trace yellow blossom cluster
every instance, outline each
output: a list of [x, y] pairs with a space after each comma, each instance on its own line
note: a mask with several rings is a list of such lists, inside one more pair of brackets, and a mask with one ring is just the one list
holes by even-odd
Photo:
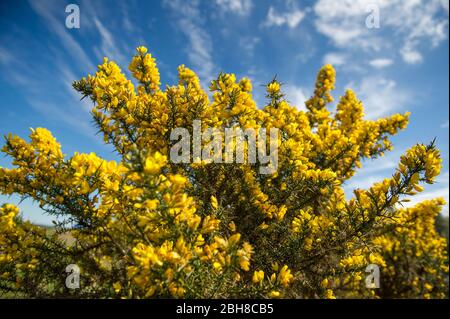
[[143, 84], [146, 90], [151, 90], [153, 91], [158, 89], [160, 84], [160, 78], [159, 71], [157, 68], [155, 60], [150, 54], [147, 54], [147, 49], [141, 46], [136, 49], [138, 54], [134, 56], [129, 66], [129, 70], [131, 71], [133, 75], [139, 82]]
[[[435, 220], [444, 203], [442, 199], [426, 201], [409, 208], [401, 207], [413, 196], [435, 181], [440, 172], [442, 160], [434, 142], [412, 146], [401, 158], [391, 177], [380, 181], [366, 189], [355, 189], [351, 198], [345, 197], [344, 186], [364, 163], [382, 156], [393, 148], [390, 137], [407, 127], [409, 112], [375, 120], [365, 119], [363, 103], [351, 89], [337, 100], [335, 109], [330, 108], [336, 73], [330, 64], [319, 70], [313, 95], [306, 102], [306, 111], [289, 103], [281, 83], [274, 79], [266, 85], [267, 103], [258, 107], [252, 96], [253, 85], [248, 78], [238, 79], [235, 74], [221, 73], [211, 81], [207, 92], [194, 71], [183, 65], [178, 67], [178, 82], [162, 89], [156, 61], [144, 47], [138, 47], [128, 68], [138, 85], [129, 80], [116, 63], [105, 58], [94, 74], [73, 83], [73, 87], [84, 97], [91, 98], [93, 119], [105, 142], [114, 146], [116, 160], [106, 160], [93, 153], [62, 154], [60, 145], [48, 130], [41, 128], [32, 129], [28, 141], [17, 136], [7, 134], [2, 151], [11, 158], [11, 168], [0, 167], [0, 193], [33, 199], [47, 213], [55, 217], [55, 226], [45, 228], [23, 221], [17, 207], [7, 204], [0, 207], [0, 291], [28, 297], [133, 298], [234, 298], [238, 297], [281, 298], [448, 298], [448, 266], [446, 242], [435, 230]], [[261, 174], [258, 163], [236, 163], [226, 160], [219, 164], [199, 160], [192, 154], [190, 163], [173, 163], [170, 157], [172, 129], [181, 127], [192, 133], [196, 119], [202, 122], [202, 131], [207, 128], [278, 129], [278, 138], [266, 143], [278, 147], [278, 167], [272, 174]], [[76, 264], [82, 272], [80, 289], [68, 290], [62, 274], [69, 264]], [[368, 289], [365, 285], [367, 265], [376, 265], [380, 271], [380, 289]], [[243, 141], [244, 149], [238, 150], [236, 140], [223, 141], [222, 148], [232, 147], [236, 153], [249, 149], [249, 140]]]

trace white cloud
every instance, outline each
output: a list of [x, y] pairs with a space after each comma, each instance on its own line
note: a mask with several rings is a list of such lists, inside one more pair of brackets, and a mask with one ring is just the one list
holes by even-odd
[[97, 17], [94, 17], [94, 23], [101, 37], [101, 41], [100, 50], [96, 49], [101, 60], [105, 55], [110, 59], [115, 61], [123, 67], [127, 66], [127, 60], [126, 58], [118, 47], [114, 39], [114, 37], [108, 29], [101, 23]]
[[[420, 63], [423, 59], [421, 51], [430, 43], [432, 48], [438, 45], [448, 37], [448, 0], [445, 5], [441, 0], [375, 0], [368, 2], [364, 0], [345, 0], [341, 1], [327, 0], [319, 0], [314, 7], [316, 17], [315, 24], [318, 31], [326, 36], [338, 47], [348, 49], [349, 51], [362, 50], [366, 52], [370, 51], [375, 53], [381, 50], [393, 50], [400, 55], [405, 62], [411, 64]], [[380, 15], [380, 28], [367, 28], [365, 23], [368, 16], [373, 13], [373, 4], [378, 7]], [[391, 41], [385, 41], [388, 36]]]
[[0, 64], [3, 64], [8, 65], [9, 63], [17, 61], [17, 59], [8, 51], [4, 48], [0, 47]]
[[80, 112], [80, 106], [77, 102], [67, 98], [62, 98], [59, 100], [65, 100], [64, 104], [40, 97], [40, 99], [32, 97], [26, 99], [29, 105], [38, 112], [55, 121], [62, 122], [74, 128], [77, 132], [98, 142], [102, 143], [96, 135], [96, 129], [90, 121], [90, 116], [88, 112]]
[[[89, 98], [80, 103], [80, 96], [71, 86], [72, 82], [78, 78], [75, 75], [68, 65], [58, 56], [52, 56], [55, 64], [55, 69], [45, 70], [35, 69], [35, 62], [25, 58], [15, 50], [7, 50], [0, 47], [0, 56], [12, 57], [9, 59], [0, 58], [0, 65], [4, 74], [12, 85], [16, 86], [23, 96], [28, 105], [47, 118], [67, 124], [74, 129], [81, 135], [86, 135], [96, 140], [95, 131], [90, 122], [90, 116], [89, 112], [92, 107]], [[47, 81], [51, 76], [57, 81]], [[14, 48], [19, 45], [14, 42], [13, 46]]]
[[[408, 197], [411, 201], [409, 202], [405, 202], [404, 205], [406, 207], [411, 207], [422, 201], [432, 199], [439, 197], [443, 197], [446, 202], [446, 204], [443, 209], [441, 213], [447, 216], [449, 215], [449, 172], [447, 171], [438, 176], [435, 184], [431, 185], [425, 185], [425, 191], [416, 195]], [[432, 189], [426, 189], [430, 187]]]
[[366, 189], [372, 186], [374, 183], [382, 181], [385, 178], [391, 177], [394, 171], [398, 164], [400, 157], [402, 153], [399, 150], [394, 152], [388, 152], [385, 156], [374, 159], [366, 159], [362, 161], [362, 168], [356, 171], [355, 175], [348, 183], [344, 184], [344, 188], [346, 192], [350, 193], [357, 188]]
[[224, 11], [227, 12], [231, 12], [240, 15], [244, 16], [248, 15], [251, 11], [253, 4], [252, 5], [252, 0], [215, 0], [216, 4]]
[[370, 61], [369, 64], [373, 67], [379, 69], [387, 67], [393, 64], [393, 60], [385, 58], [378, 58]]
[[365, 110], [366, 118], [371, 119], [375, 119], [385, 115], [394, 113], [403, 108], [408, 100], [408, 92], [404, 89], [398, 87], [396, 82], [393, 80], [378, 76], [370, 76], [362, 79], [360, 83], [355, 85], [354, 83], [349, 84], [348, 87], [353, 87], [359, 98], [363, 103]]
[[[401, 152], [396, 152], [394, 153], [389, 153], [384, 157], [368, 161], [367, 164], [363, 163], [363, 168], [356, 173], [354, 177], [345, 184], [343, 186], [347, 196], [351, 197], [353, 190], [358, 188], [363, 189], [367, 189], [386, 178], [390, 178], [394, 172], [394, 170], [398, 163]], [[436, 184], [430, 185], [425, 185], [425, 191], [412, 196], [404, 197], [410, 199], [410, 202], [404, 202], [402, 207], [411, 207], [425, 200], [433, 199], [439, 197], [443, 197], [447, 204], [443, 207], [442, 214], [447, 215], [449, 214], [449, 172], [447, 171], [439, 176], [436, 181]]]
[[[85, 111], [83, 115], [88, 115], [92, 109], [92, 103], [90, 99], [86, 99], [80, 100], [80, 93], [73, 89], [72, 85], [73, 81], [77, 80], [78, 78], [71, 69], [68, 65], [61, 60], [57, 60], [55, 64], [56, 64], [57, 70], [61, 83], [64, 87], [68, 96], [64, 97], [67, 103], [73, 103], [74, 107], [72, 109], [73, 113], [77, 113], [76, 116], [78, 116], [84, 112], [79, 112], [80, 109]], [[81, 126], [83, 133], [86, 131], [83, 126]], [[84, 121], [88, 122], [86, 116]], [[85, 123], [80, 125], [85, 125]]]
[[443, 197], [447, 204], [443, 207], [442, 214], [448, 216], [449, 214], [449, 185], [442, 187], [434, 189], [429, 191], [425, 191], [416, 195], [407, 197], [411, 201], [409, 202], [404, 202], [403, 205], [405, 207], [412, 207], [421, 202], [425, 200], [427, 200], [434, 199], [439, 197]]
[[139, 28], [136, 24], [132, 23], [134, 22], [133, 18], [130, 14], [130, 6], [133, 6], [134, 3], [130, 1], [131, 2], [119, 2], [119, 6], [121, 10], [122, 20], [122, 24], [125, 30], [129, 32], [130, 33], [136, 33], [140, 32]]
[[[63, 48], [72, 48], [76, 49], [75, 53], [71, 51], [67, 53], [63, 50], [51, 46], [47, 48], [47, 58], [51, 58], [52, 64], [44, 66], [40, 60], [31, 59], [29, 50], [23, 50], [29, 40], [18, 38], [11, 41], [8, 48], [0, 46], [0, 65], [2, 69], [2, 75], [8, 78], [10, 84], [14, 85], [24, 98], [29, 106], [47, 118], [66, 124], [75, 130], [77, 134], [88, 136], [98, 142], [99, 140], [95, 135], [95, 129], [90, 121], [91, 117], [89, 113], [92, 107], [90, 100], [86, 99], [80, 102], [81, 97], [72, 87], [72, 82], [80, 77], [75, 75], [87, 66], [67, 62], [67, 58], [71, 61], [76, 59], [70, 56], [77, 53], [86, 53], [70, 35], [64, 35], [64, 30], [56, 30]], [[49, 29], [55, 22], [55, 18], [50, 11], [42, 12], [45, 21], [49, 24]], [[81, 60], [87, 63], [91, 63], [87, 57], [80, 56]], [[41, 12], [46, 7], [36, 7], [37, 12]]]
[[[31, 61], [18, 54], [14, 55], [12, 50], [9, 51], [0, 47], [0, 56], [8, 56], [12, 59], [0, 59], [0, 66], [12, 85], [16, 86], [30, 106], [35, 110], [44, 116], [55, 121], [64, 123], [75, 129], [78, 134], [88, 136], [98, 141], [98, 139], [95, 135], [95, 128], [91, 125], [89, 112], [92, 107], [89, 98], [80, 102], [80, 96], [71, 86], [72, 82], [77, 79], [74, 73], [68, 65], [58, 56], [52, 56], [55, 64], [55, 69], [45, 70], [35, 70], [35, 61]], [[47, 81], [52, 76], [58, 81]]]
[[270, 6], [267, 15], [265, 22], [264, 21], [263, 26], [269, 27], [276, 26], [281, 26], [286, 25], [291, 29], [297, 27], [302, 20], [305, 16], [305, 12], [297, 8], [294, 2], [288, 2], [288, 11], [282, 12], [277, 12], [273, 6]]
[[362, 167], [358, 173], [358, 174], [363, 175], [368, 175], [376, 173], [383, 172], [387, 173], [390, 175], [393, 171], [397, 164], [400, 156], [399, 153], [389, 153], [382, 157], [372, 160], [368, 160], [364, 162]]
[[344, 47], [352, 45], [367, 46], [366, 41], [361, 39], [363, 35], [368, 33], [362, 18], [366, 13], [366, 3], [363, 1], [358, 1], [346, 0], [342, 1], [320, 0], [314, 5], [314, 11], [317, 17], [315, 23], [318, 31], [329, 37], [337, 46]]
[[89, 58], [85, 51], [77, 41], [73, 37], [68, 31], [70, 29], [67, 29], [62, 21], [56, 17], [54, 10], [60, 8], [54, 4], [53, 6], [51, 2], [45, 1], [30, 1], [30, 4], [33, 9], [39, 16], [45, 20], [46, 24], [45, 24], [50, 31], [55, 33], [61, 41], [62, 44], [66, 50], [72, 57], [74, 61], [78, 62], [79, 66], [86, 70], [90, 71], [94, 69], [94, 65]]
[[386, 177], [384, 177], [380, 175], [371, 175], [363, 178], [361, 178], [353, 177], [349, 182], [349, 183], [344, 185], [344, 190], [349, 194], [350, 194], [356, 189], [367, 189], [374, 185], [376, 183], [381, 181]]
[[400, 51], [400, 53], [404, 61], [409, 64], [417, 64], [423, 61], [423, 58], [421, 53], [416, 50], [412, 49], [408, 46], [404, 46]]
[[260, 43], [260, 38], [256, 37], [241, 37], [239, 40], [239, 47], [243, 49], [243, 50], [249, 57], [253, 57], [256, 46]]
[[176, 17], [176, 24], [180, 32], [181, 32], [188, 38], [188, 47], [186, 48], [189, 60], [193, 65], [193, 69], [198, 73], [200, 78], [203, 83], [206, 83], [215, 77], [213, 73], [215, 66], [212, 57], [213, 50], [211, 37], [210, 36], [202, 25], [203, 20], [198, 7], [198, 2], [187, 2], [179, 0], [167, 0], [163, 2], [172, 12]]
[[334, 66], [340, 66], [345, 64], [347, 59], [346, 55], [341, 53], [333, 53], [333, 52], [325, 55], [323, 59], [323, 64], [331, 64]]
[[449, 182], [449, 171], [448, 171], [444, 173], [442, 173], [438, 176], [436, 180], [438, 184], [439, 183], [448, 184]]
[[446, 11], [447, 15], [449, 14], [449, 0], [441, 0], [441, 4], [445, 11]]
[[449, 120], [447, 120], [447, 121], [442, 124], [441, 123], [441, 128], [449, 128]]
[[306, 110], [305, 103], [305, 101], [309, 98], [306, 96], [308, 96], [305, 89], [299, 86], [292, 85], [286, 84], [282, 89], [286, 96], [286, 100], [293, 106], [294, 106], [299, 110]]

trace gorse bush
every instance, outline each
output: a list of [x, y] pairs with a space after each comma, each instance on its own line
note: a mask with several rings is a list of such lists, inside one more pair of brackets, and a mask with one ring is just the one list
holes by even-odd
[[[15, 194], [35, 200], [44, 211], [56, 218], [54, 229], [50, 231], [22, 220], [17, 207], [5, 203], [0, 210], [0, 291], [9, 295], [35, 297], [129, 298], [169, 297], [184, 298], [276, 297], [289, 298], [402, 298], [444, 298], [448, 296], [448, 267], [446, 241], [435, 230], [435, 219], [444, 204], [443, 199], [428, 200], [406, 209], [401, 204], [423, 189], [422, 183], [433, 183], [440, 170], [442, 161], [434, 143], [415, 145], [403, 155], [391, 178], [385, 179], [367, 189], [355, 189], [353, 197], [347, 200], [342, 187], [361, 166], [363, 159], [375, 159], [393, 148], [388, 137], [407, 127], [408, 114], [398, 114], [377, 120], [364, 120], [363, 104], [350, 89], [339, 100], [334, 112], [329, 111], [336, 73], [330, 64], [319, 70], [313, 96], [306, 103], [307, 112], [290, 105], [276, 79], [267, 84], [267, 105], [258, 109], [252, 97], [252, 84], [246, 77], [238, 81], [234, 74], [221, 74], [211, 82], [209, 95], [203, 90], [195, 73], [183, 65], [178, 68], [178, 84], [161, 89], [159, 72], [154, 60], [145, 47], [139, 47], [129, 67], [137, 85], [128, 80], [115, 63], [105, 58], [95, 74], [74, 82], [73, 86], [81, 95], [93, 101], [92, 116], [106, 143], [112, 144], [121, 161], [107, 161], [93, 153], [64, 156], [56, 139], [44, 127], [32, 130], [29, 142], [17, 136], [8, 135], [2, 151], [12, 158], [13, 168], [0, 168], [0, 191], [4, 194]], [[169, 137], [172, 130], [180, 126], [192, 132], [193, 120], [201, 120], [204, 127], [227, 128], [231, 127], [277, 129], [278, 166], [274, 174], [260, 174], [258, 163], [220, 163], [192, 160], [188, 163], [172, 163], [169, 152], [175, 142]], [[75, 263], [80, 269], [80, 285], [78, 289], [66, 288], [66, 266]], [[366, 267], [371, 263], [379, 268], [380, 288], [371, 290], [366, 287]]]

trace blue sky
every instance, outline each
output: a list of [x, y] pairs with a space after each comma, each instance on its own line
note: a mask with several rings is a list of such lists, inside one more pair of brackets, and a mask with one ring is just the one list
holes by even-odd
[[[311, 94], [317, 70], [325, 63], [333, 63], [337, 72], [337, 85], [334, 95], [337, 99], [349, 87], [353, 88], [364, 103], [367, 117], [374, 118], [404, 111], [412, 111], [409, 128], [393, 138], [395, 149], [380, 160], [365, 162], [363, 168], [346, 186], [347, 192], [356, 187], [368, 187], [371, 183], [391, 175], [401, 154], [415, 143], [431, 141], [435, 136], [444, 160], [444, 168], [437, 183], [429, 187], [412, 202], [436, 196], [444, 196], [448, 202], [449, 182], [449, 115], [448, 0], [335, 1], [331, 0], [305, 1], [232, 0], [188, 1], [175, 0], [159, 1], [42, 1], [0, 1], [0, 134], [14, 133], [26, 137], [30, 127], [45, 127], [51, 130], [61, 144], [65, 154], [70, 155], [76, 151], [96, 153], [108, 159], [116, 158], [110, 147], [103, 145], [92, 124], [89, 113], [90, 101], [79, 101], [80, 96], [71, 88], [71, 82], [95, 71], [95, 67], [105, 55], [114, 60], [125, 70], [136, 46], [145, 45], [157, 59], [163, 85], [175, 83], [177, 65], [186, 64], [200, 75], [202, 83], [206, 83], [221, 71], [252, 78], [255, 91], [254, 96], [259, 106], [264, 104], [264, 85], [276, 76], [283, 83], [288, 100], [302, 110], [305, 99]], [[24, 217], [38, 223], [49, 223], [52, 218], [41, 213], [30, 200], [20, 204]], [[80, 7], [80, 29], [69, 29], [65, 27], [66, 7], [71, 2]], [[379, 11], [379, 28], [367, 28], [366, 19], [371, 20]], [[20, 202], [17, 196], [9, 198], [0, 195], [0, 202]], [[0, 166], [11, 167], [9, 158], [0, 157]]]

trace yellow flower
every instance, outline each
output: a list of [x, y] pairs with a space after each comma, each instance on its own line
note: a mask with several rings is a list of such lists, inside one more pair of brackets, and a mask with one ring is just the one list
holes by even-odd
[[[64, 282], [55, 281], [51, 290], [42, 289], [39, 283], [60, 276], [60, 268], [42, 270], [45, 265], [76, 258], [80, 265], [96, 265], [82, 269], [86, 278], [102, 278], [83, 292], [87, 298], [100, 296], [107, 290], [121, 297], [144, 298], [223, 297], [236, 296], [245, 298], [259, 292], [273, 298], [288, 296], [304, 298], [380, 298], [380, 290], [363, 288], [364, 270], [368, 264], [376, 264], [387, 278], [404, 278], [399, 281], [382, 281], [394, 298], [448, 298], [448, 259], [446, 239], [436, 231], [436, 219], [446, 202], [441, 198], [424, 201], [408, 208], [400, 205], [425, 188], [423, 183], [434, 183], [442, 168], [443, 158], [434, 143], [415, 145], [403, 154], [391, 178], [386, 178], [366, 188], [357, 188], [352, 198], [347, 198], [345, 187], [363, 165], [393, 149], [391, 137], [407, 127], [409, 114], [396, 114], [380, 119], [365, 119], [363, 102], [348, 89], [335, 105], [331, 105], [336, 75], [332, 65], [326, 65], [318, 72], [313, 94], [305, 103], [306, 111], [299, 105], [289, 105], [291, 97], [282, 95], [280, 83], [274, 80], [266, 86], [268, 102], [258, 108], [253, 97], [251, 80], [244, 78], [238, 81], [235, 74], [221, 73], [210, 85], [211, 93], [204, 89], [196, 73], [183, 65], [178, 66], [178, 81], [162, 89], [156, 61], [145, 47], [138, 47], [128, 67], [135, 80], [129, 79], [116, 63], [105, 58], [95, 73], [74, 83], [74, 88], [93, 102], [92, 117], [105, 142], [113, 146], [118, 161], [108, 161], [93, 153], [77, 153], [66, 159], [60, 145], [48, 130], [41, 128], [32, 129], [28, 141], [10, 133], [2, 150], [10, 159], [10, 168], [0, 167], [0, 195], [31, 199], [62, 221], [50, 229], [34, 225], [21, 216], [16, 206], [7, 204], [0, 206], [0, 276], [2, 283], [14, 295], [27, 287], [25, 297], [51, 296], [64, 290]], [[264, 174], [258, 169], [264, 156], [258, 151], [258, 163], [253, 163], [248, 153], [253, 144], [251, 135], [229, 141], [216, 134], [226, 147], [233, 146], [236, 155], [243, 155], [244, 163], [207, 163], [168, 163], [175, 142], [171, 138], [173, 128], [185, 128], [193, 134], [195, 119], [202, 121], [202, 129], [244, 128], [256, 131], [278, 129], [277, 138], [266, 140], [266, 147], [276, 146], [277, 171], [272, 174]], [[295, 279], [308, 283], [308, 289], [294, 283]], [[191, 154], [196, 160], [202, 154]]]
[[193, 244], [196, 246], [200, 246], [204, 245], [205, 241], [202, 235], [200, 234], [199, 234], [196, 239], [195, 243]]
[[162, 155], [158, 152], [157, 152], [152, 156], [148, 157], [145, 161], [144, 171], [149, 174], [154, 175], [158, 174], [160, 172], [161, 168], [165, 166], [167, 161], [167, 157], [163, 155]]
[[137, 48], [138, 55], [134, 56], [129, 66], [129, 69], [132, 73], [135, 78], [143, 84], [149, 89], [155, 91], [159, 89], [160, 81], [160, 76], [159, 71], [156, 65], [155, 59], [148, 53], [146, 48], [141, 46]]
[[259, 283], [263, 281], [264, 277], [264, 272], [261, 270], [257, 271], [255, 271], [252, 278], [253, 283]]
[[335, 295], [334, 294], [333, 290], [329, 289], [327, 289], [325, 295], [326, 298], [329, 299], [336, 299]]
[[218, 202], [216, 197], [215, 196], [211, 196], [210, 201], [211, 199], [211, 206], [214, 208], [212, 209], [217, 209], [218, 207]]
[[280, 84], [277, 82], [275, 81], [268, 84], [267, 88], [267, 92], [272, 95], [279, 93], [280, 89]]
[[221, 271], [222, 269], [222, 265], [218, 262], [214, 262], [213, 264], [213, 268], [217, 271]]
[[115, 282], [113, 285], [113, 287], [114, 291], [118, 294], [121, 291], [122, 287], [121, 283], [119, 282]]
[[153, 210], [157, 208], [159, 204], [159, 200], [155, 199], [151, 199], [153, 200], [147, 200], [145, 203], [145, 205], [148, 209]]
[[237, 233], [233, 235], [228, 239], [229, 245], [233, 246], [234, 245], [238, 243], [241, 237], [242, 236], [238, 233]]
[[241, 87], [242, 91], [247, 92], [251, 92], [252, 90], [252, 85], [250, 79], [246, 78], [242, 78], [239, 83], [240, 87]]
[[433, 286], [431, 284], [427, 283], [424, 285], [424, 288], [429, 291], [433, 290]]
[[147, 53], [147, 48], [143, 46], [138, 46], [136, 50], [139, 54], [144, 55]]
[[278, 291], [271, 291], [269, 295], [271, 298], [279, 298], [281, 295], [282, 294]]
[[289, 270], [287, 265], [284, 265], [280, 271], [278, 278], [281, 284], [286, 287], [291, 283], [294, 277], [291, 273], [291, 271]]
[[181, 186], [185, 185], [187, 181], [187, 178], [181, 175], [177, 174], [173, 175], [169, 175], [169, 179], [173, 184]]

